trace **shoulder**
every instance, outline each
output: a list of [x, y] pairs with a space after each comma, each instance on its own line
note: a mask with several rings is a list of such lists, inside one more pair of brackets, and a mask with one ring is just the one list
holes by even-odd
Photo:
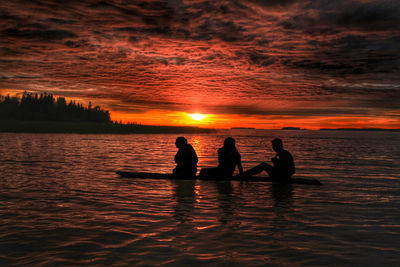
[[237, 159], [240, 160], [241, 158], [241, 156], [239, 152], [235, 147], [232, 152], [232, 156]]
[[191, 144], [187, 144], [186, 149], [186, 150], [190, 151], [194, 151], [194, 149], [192, 145]]
[[236, 147], [234, 150], [234, 153], [240, 157], [241, 156], [239, 151], [238, 151]]
[[290, 157], [292, 157], [291, 153], [288, 151], [287, 150], [283, 150], [281, 153], [281, 156]]

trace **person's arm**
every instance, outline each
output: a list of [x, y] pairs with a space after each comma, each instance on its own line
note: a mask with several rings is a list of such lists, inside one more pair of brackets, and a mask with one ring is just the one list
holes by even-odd
[[276, 154], [275, 156], [271, 158], [271, 160], [273, 163], [274, 167], [278, 167], [279, 165], [279, 157], [278, 156], [280, 155]]
[[243, 169], [241, 161], [241, 156], [239, 152], [237, 152], [238, 160], [238, 164], [237, 162], [238, 169], [240, 174], [243, 174]]
[[218, 160], [219, 165], [222, 164], [223, 159], [222, 154], [222, 148], [220, 148], [217, 150]]
[[238, 165], [238, 169], [240, 174], [243, 174], [243, 169], [242, 165], [241, 160], [239, 160]]

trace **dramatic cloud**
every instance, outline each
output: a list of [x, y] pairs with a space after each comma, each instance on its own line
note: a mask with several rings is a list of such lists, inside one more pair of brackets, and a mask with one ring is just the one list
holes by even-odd
[[210, 1], [205, 0], [93, 1], [34, 1], [19, 0], [0, 4], [0, 88], [2, 92], [27, 90], [52, 93], [77, 99], [90, 100], [118, 114], [118, 118], [140, 120], [140, 115], [157, 110], [164, 114], [176, 112], [200, 112], [235, 118], [230, 124], [240, 126], [248, 117], [258, 125], [272, 126], [266, 119], [301, 118], [302, 123], [307, 119], [348, 117], [367, 118], [375, 117], [388, 127], [400, 127], [400, 3], [396, 0], [389, 1], [359, 0], [348, 1], [308, 0], [291, 0], [281, 1], [259, 0]]

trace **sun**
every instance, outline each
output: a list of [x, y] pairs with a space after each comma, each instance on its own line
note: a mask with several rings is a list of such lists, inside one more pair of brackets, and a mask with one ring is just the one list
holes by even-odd
[[207, 115], [196, 113], [192, 114], [189, 114], [190, 117], [194, 120], [199, 121], [203, 120], [206, 116]]

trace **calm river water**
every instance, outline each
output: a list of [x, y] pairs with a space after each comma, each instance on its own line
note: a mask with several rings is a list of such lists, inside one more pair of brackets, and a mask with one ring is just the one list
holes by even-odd
[[[150, 180], [122, 178], [115, 174], [116, 170], [162, 172], [170, 172], [174, 166], [173, 159], [176, 150], [174, 143], [176, 135], [95, 135], [61, 134], [0, 134], [0, 266], [60, 266], [64, 265], [137, 266], [145, 265], [190, 266], [261, 266], [265, 265], [364, 266], [400, 265], [400, 134], [391, 132], [279, 131], [262, 131], [246, 135], [234, 135], [246, 169], [273, 156], [270, 140], [277, 136], [284, 140], [285, 148], [292, 152], [296, 163], [298, 177], [318, 178], [324, 186], [274, 184], [262, 182], [233, 182]], [[216, 151], [227, 135], [185, 135], [198, 153], [200, 167], [217, 165]]]

